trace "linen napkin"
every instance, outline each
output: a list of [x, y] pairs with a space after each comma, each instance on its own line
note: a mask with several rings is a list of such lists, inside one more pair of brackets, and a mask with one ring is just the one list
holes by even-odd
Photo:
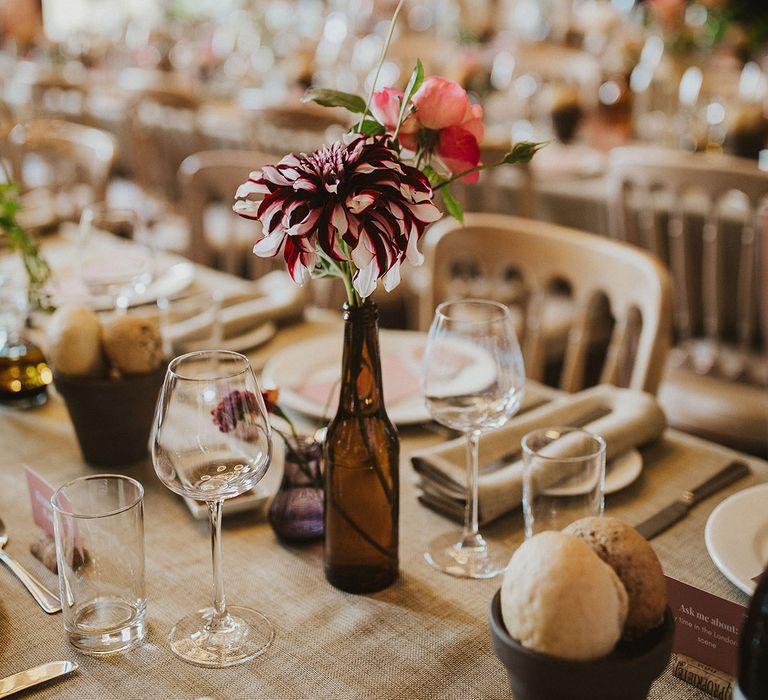
[[[283, 323], [300, 319], [308, 300], [308, 293], [306, 289], [295, 284], [285, 272], [275, 271], [262, 277], [247, 290], [237, 294], [223, 297], [217, 317], [223, 340], [231, 344], [268, 322]], [[162, 330], [166, 341], [175, 346], [192, 344], [196, 340], [210, 336], [212, 319], [209, 314], [200, 314], [168, 325]]]
[[[579, 424], [586, 430], [599, 434], [605, 439], [607, 460], [660, 436], [666, 425], [665, 417], [653, 396], [642, 392], [605, 385], [601, 385], [557, 399], [510, 422], [506, 426], [482, 435], [479, 445], [478, 513], [480, 522], [485, 524], [520, 506], [522, 495], [522, 455], [519, 450], [522, 437], [528, 432], [539, 428]], [[414, 453], [412, 463], [419, 477], [420, 500], [452, 519], [461, 520], [464, 514], [466, 479], [466, 441], [463, 437]]]

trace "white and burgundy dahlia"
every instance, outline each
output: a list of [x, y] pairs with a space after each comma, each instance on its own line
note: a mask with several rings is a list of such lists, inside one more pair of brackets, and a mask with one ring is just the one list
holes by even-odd
[[417, 266], [423, 259], [416, 246], [428, 223], [440, 219], [441, 213], [433, 203], [433, 191], [426, 177], [421, 171], [402, 162], [397, 151], [382, 137], [368, 137], [356, 134], [347, 141], [339, 141], [312, 154], [288, 155], [275, 165], [269, 165], [251, 173], [248, 181], [237, 189], [234, 211], [239, 215], [260, 221], [263, 235], [252, 251], [260, 257], [272, 257], [282, 251], [292, 278], [300, 285], [317, 264], [317, 246], [329, 258], [343, 266], [351, 261], [354, 268], [352, 284], [363, 300], [375, 290], [379, 278], [389, 292], [400, 282], [400, 266], [405, 260]]

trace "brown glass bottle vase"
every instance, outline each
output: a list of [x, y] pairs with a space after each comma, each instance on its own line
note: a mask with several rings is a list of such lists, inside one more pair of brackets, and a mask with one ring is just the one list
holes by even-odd
[[336, 416], [329, 425], [325, 443], [326, 464], [325, 479], [325, 548], [324, 557], [326, 578], [335, 587], [352, 593], [365, 593], [380, 590], [394, 582], [398, 573], [399, 459], [399, 439], [395, 428], [388, 417], [384, 407], [376, 304], [367, 302], [360, 306], [344, 306], [345, 329], [339, 404]]

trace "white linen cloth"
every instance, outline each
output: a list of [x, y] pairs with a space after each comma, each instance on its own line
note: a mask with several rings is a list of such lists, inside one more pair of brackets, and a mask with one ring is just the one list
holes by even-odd
[[[600, 385], [553, 401], [511, 421], [503, 427], [482, 435], [479, 444], [478, 512], [480, 523], [488, 523], [521, 505], [523, 465], [522, 454], [519, 450], [522, 437], [531, 430], [547, 427], [568, 426], [577, 423], [586, 430], [600, 435], [606, 440], [606, 458], [611, 458], [660, 437], [666, 425], [665, 418], [654, 397], [646, 393], [604, 385]], [[411, 462], [419, 476], [420, 500], [451, 518], [461, 521], [464, 512], [467, 471], [466, 462], [466, 438], [461, 438], [413, 453]], [[509, 464], [491, 470], [483, 467], [505, 456], [511, 454]]]

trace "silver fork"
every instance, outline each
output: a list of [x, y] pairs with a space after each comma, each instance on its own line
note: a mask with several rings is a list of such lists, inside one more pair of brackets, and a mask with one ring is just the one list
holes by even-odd
[[25, 586], [45, 612], [51, 614], [61, 611], [61, 604], [58, 597], [51, 592], [3, 550], [9, 539], [3, 522], [0, 518], [0, 558]]

